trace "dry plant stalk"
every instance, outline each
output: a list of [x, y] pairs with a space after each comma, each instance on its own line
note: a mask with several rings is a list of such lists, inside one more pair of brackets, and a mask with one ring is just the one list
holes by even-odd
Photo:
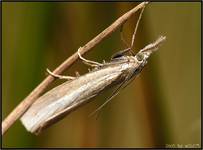
[[[14, 124], [16, 120], [20, 118], [25, 112], [45, 90], [55, 79], [52, 75], [49, 75], [21, 102], [7, 117], [3, 122], [2, 125], [2, 135]], [[138, 5], [123, 15], [119, 18], [112, 24], [102, 32], [93, 39], [87, 43], [87, 44], [80, 48], [80, 54], [82, 55], [87, 52], [89, 51], [117, 29], [123, 24], [136, 12], [148, 4], [148, 2], [142, 2], [142, 3]], [[60, 74], [62, 73], [69, 67], [78, 59], [78, 55], [77, 52], [76, 52], [66, 60], [52, 72], [55, 74]]]

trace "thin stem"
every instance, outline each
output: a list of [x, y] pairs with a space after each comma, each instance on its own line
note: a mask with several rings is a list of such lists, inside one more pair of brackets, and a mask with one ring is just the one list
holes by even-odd
[[[2, 135], [14, 124], [16, 120], [20, 118], [25, 112], [35, 101], [45, 90], [55, 79], [53, 76], [49, 75], [21, 102], [7, 117], [3, 122], [2, 125]], [[80, 54], [82, 55], [90, 50], [98, 44], [104, 39], [112, 33], [118, 28], [136, 12], [140, 9], [144, 7], [149, 2], [142, 2], [142, 3], [138, 5], [129, 11], [119, 18], [112, 24], [102, 32], [95, 37], [95, 38], [90, 41], [80, 49]], [[68, 68], [78, 59], [78, 55], [77, 52], [76, 52], [66, 60], [52, 72], [55, 74], [60, 74], [62, 73]]]

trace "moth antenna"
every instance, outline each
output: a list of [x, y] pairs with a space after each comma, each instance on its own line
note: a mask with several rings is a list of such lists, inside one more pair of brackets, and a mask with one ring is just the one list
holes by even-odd
[[109, 102], [116, 96], [118, 95], [119, 91], [123, 89], [130, 83], [132, 82], [130, 81], [133, 81], [136, 76], [132, 76], [132, 74], [130, 77], [125, 80], [114, 90], [112, 95], [101, 105], [94, 111], [91, 113], [90, 113], [89, 117], [90, 117], [94, 115], [98, 112], [98, 114], [100, 110]]
[[119, 90], [122, 85], [121, 83], [119, 86], [107, 100], [94, 111], [91, 113], [90, 113], [89, 117], [93, 116], [94, 115], [102, 109], [107, 103], [111, 101], [111, 99], [115, 97], [119, 92]]

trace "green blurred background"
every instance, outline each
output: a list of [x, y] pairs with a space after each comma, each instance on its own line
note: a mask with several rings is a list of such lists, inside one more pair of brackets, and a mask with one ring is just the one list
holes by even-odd
[[[152, 2], [145, 9], [138, 31], [136, 38], [135, 52], [149, 43], [155, 40], [159, 35], [163, 35], [167, 36], [167, 41], [161, 46], [160, 50], [151, 57], [147, 65], [139, 76], [103, 109], [98, 117], [88, 117], [88, 115], [104, 102], [111, 92], [111, 90], [95, 98], [94, 101], [80, 108], [49, 128], [45, 130], [38, 136], [28, 133], [22, 125], [19, 120], [13, 125], [3, 137], [3, 147], [120, 147], [196, 147], [200, 146], [201, 136], [201, 105], [200, 85], [201, 33], [201, 3], [195, 2], [162, 3]], [[2, 66], [3, 72], [2, 85], [3, 83], [2, 106], [3, 110], [2, 115], [3, 120], [46, 76], [46, 68], [53, 70], [80, 47], [85, 44], [111, 24], [116, 19], [139, 3], [115, 2], [108, 3], [78, 2], [66, 2], [60, 3], [54, 2], [38, 2], [34, 3], [16, 2], [3, 2], [2, 6], [3, 22], [2, 26], [3, 36]], [[104, 60], [108, 61], [113, 53], [125, 48], [120, 39], [119, 29], [92, 50], [84, 56], [88, 59], [98, 61]], [[138, 15], [134, 15], [124, 26], [123, 32], [129, 44]], [[76, 70], [82, 74], [86, 73], [88, 67], [79, 61], [63, 74], [74, 75]], [[58, 80], [51, 85], [49, 89], [63, 82]]]

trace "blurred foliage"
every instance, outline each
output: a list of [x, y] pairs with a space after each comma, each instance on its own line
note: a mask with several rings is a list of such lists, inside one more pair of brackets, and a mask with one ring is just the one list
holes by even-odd
[[[98, 118], [94, 117], [88, 117], [88, 115], [104, 102], [111, 92], [108, 91], [98, 97], [94, 98], [94, 102], [87, 104], [43, 132], [38, 136], [28, 133], [19, 121], [10, 128], [3, 138], [3, 147], [98, 147], [140, 147], [191, 146], [200, 146], [201, 116], [200, 73], [201, 35], [200, 16], [201, 4], [196, 2], [192, 3], [165, 3], [152, 2], [146, 8], [138, 30], [136, 41], [135, 51], [143, 47], [147, 44], [153, 41], [160, 35], [167, 35], [167, 40], [156, 54], [153, 55], [139, 77], [136, 79], [105, 107], [102, 110]], [[106, 3], [102, 2], [97, 3], [83, 2], [67, 2], [59, 3], [55, 2], [25, 3], [26, 2], [11, 3], [3, 2], [2, 7], [2, 29], [3, 33], [2, 66], [2, 106], [3, 110], [2, 114], [3, 120], [46, 76], [45, 69], [48, 68], [52, 70], [56, 67], [68, 57], [111, 24], [117, 18], [138, 4], [137, 3], [117, 2]], [[120, 39], [120, 34], [118, 30], [101, 43], [92, 51], [85, 55], [86, 58], [97, 61], [108, 60], [112, 54], [121, 49], [125, 48]], [[129, 44], [138, 13], [124, 25], [123, 32]], [[87, 72], [87, 67], [79, 61], [63, 74], [74, 75], [74, 71], [79, 71], [81, 75]], [[49, 88], [51, 88], [64, 81], [57, 81]]]

